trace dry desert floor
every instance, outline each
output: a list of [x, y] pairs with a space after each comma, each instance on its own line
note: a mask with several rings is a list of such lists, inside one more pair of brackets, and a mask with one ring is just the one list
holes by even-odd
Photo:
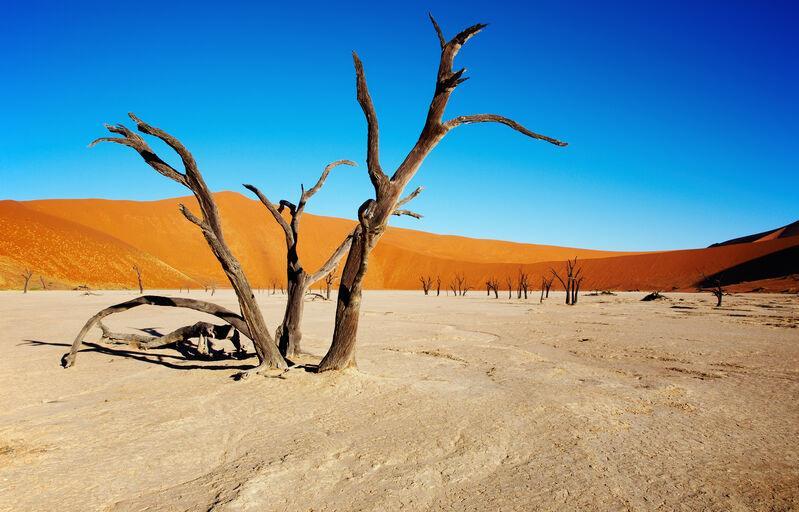
[[[366, 292], [363, 306], [356, 371], [320, 374], [294, 369], [280, 378], [255, 377], [237, 383], [230, 378], [245, 362], [185, 360], [176, 350], [138, 351], [124, 347], [89, 346], [79, 354], [76, 367], [64, 371], [58, 361], [85, 320], [102, 307], [135, 297], [131, 292], [52, 292], [0, 292], [0, 511], [155, 511], [632, 510], [795, 510], [799, 502], [799, 297], [784, 295], [733, 295], [718, 310], [709, 294], [669, 294], [665, 302], [639, 302], [644, 292], [582, 298], [576, 307], [563, 305], [563, 293], [554, 293], [547, 302], [494, 299], [474, 291], [464, 298], [424, 296], [419, 292]], [[162, 332], [200, 319], [195, 312], [142, 307], [107, 319], [115, 330], [157, 329]], [[334, 302], [309, 301], [306, 305], [304, 349], [322, 356], [331, 336]], [[258, 297], [271, 326], [281, 317], [283, 296], [263, 294]], [[213, 300], [236, 310], [233, 293], [219, 290]], [[211, 298], [196, 290], [189, 297]]]

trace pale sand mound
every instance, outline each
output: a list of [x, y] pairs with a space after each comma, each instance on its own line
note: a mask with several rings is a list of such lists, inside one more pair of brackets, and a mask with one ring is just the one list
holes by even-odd
[[[85, 319], [102, 307], [133, 296], [121, 291], [86, 297], [73, 292], [0, 293], [0, 328], [4, 334], [0, 373], [0, 510], [231, 511], [308, 510], [788, 510], [799, 507], [799, 306], [795, 297], [775, 295], [732, 296], [717, 310], [710, 295], [670, 293], [668, 302], [641, 303], [641, 293], [582, 298], [578, 307], [564, 306], [558, 292], [547, 303], [427, 296], [409, 292], [366, 292], [358, 356], [360, 371], [319, 375], [293, 370], [283, 379], [254, 378], [236, 383], [229, 378], [240, 363], [184, 361], [175, 351], [81, 352], [75, 369], [60, 370], [58, 360]], [[154, 328], [165, 330], [199, 318], [194, 313], [140, 308], [108, 320], [115, 329]], [[308, 302], [304, 342], [311, 353], [322, 354], [331, 335], [333, 302]], [[280, 318], [283, 297], [263, 295], [259, 297], [271, 326]], [[215, 298], [222, 304], [235, 309], [235, 297], [221, 290]]]

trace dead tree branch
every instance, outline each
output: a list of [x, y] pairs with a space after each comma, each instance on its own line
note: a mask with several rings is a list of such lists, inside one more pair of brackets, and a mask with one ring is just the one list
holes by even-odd
[[201, 231], [207, 243], [219, 262], [237, 296], [242, 315], [246, 323], [259, 360], [258, 367], [241, 374], [241, 378], [264, 369], [287, 367], [287, 362], [280, 353], [269, 332], [254, 295], [251, 285], [238, 260], [231, 251], [224, 238], [219, 211], [193, 156], [178, 139], [164, 131], [147, 124], [130, 112], [129, 116], [136, 124], [139, 132], [158, 138], [175, 151], [181, 159], [184, 170], [180, 172], [168, 164], [153, 151], [143, 138], [122, 125], [105, 125], [108, 130], [120, 137], [106, 137], [95, 140], [90, 146], [103, 142], [110, 142], [130, 147], [139, 153], [143, 160], [157, 172], [189, 189], [197, 200], [202, 218], [196, 216], [184, 205], [180, 205], [180, 210], [185, 218], [197, 226]]

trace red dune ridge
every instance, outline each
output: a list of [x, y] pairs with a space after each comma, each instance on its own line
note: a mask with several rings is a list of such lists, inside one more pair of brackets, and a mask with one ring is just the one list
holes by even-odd
[[[630, 290], [693, 290], [704, 276], [717, 276], [738, 291], [798, 291], [799, 283], [793, 275], [799, 273], [799, 223], [700, 249], [638, 253], [603, 251], [477, 239], [389, 227], [370, 261], [365, 287], [373, 289], [418, 289], [420, 276], [441, 277], [443, 291], [456, 273], [463, 274], [475, 290], [485, 289], [485, 281], [493, 277], [504, 287], [507, 275], [515, 279], [520, 270], [529, 273], [532, 288], [538, 289], [542, 275], [550, 275], [551, 268], [561, 271], [567, 258], [579, 257], [585, 278], [582, 290], [601, 289]], [[93, 288], [135, 288], [134, 264], [141, 267], [145, 288], [201, 287], [211, 284], [226, 286], [227, 280], [198, 230], [178, 213], [178, 203], [197, 206], [192, 196], [147, 202], [92, 199], [68, 200], [0, 201], [0, 288], [22, 288], [21, 272], [28, 267], [36, 274], [31, 289], [41, 288], [39, 276], [56, 288], [71, 288], [82, 284]], [[222, 215], [226, 239], [245, 269], [254, 287], [266, 288], [285, 281], [285, 249], [282, 233], [261, 204], [232, 191], [215, 194]], [[303, 221], [300, 252], [305, 264], [312, 270], [318, 267], [354, 226], [354, 221], [306, 214]]]

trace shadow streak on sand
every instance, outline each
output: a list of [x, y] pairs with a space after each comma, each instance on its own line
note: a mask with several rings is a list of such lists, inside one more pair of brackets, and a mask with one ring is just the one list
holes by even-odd
[[[79, 352], [97, 352], [103, 354], [133, 359], [139, 361], [154, 364], [161, 365], [171, 369], [182, 370], [211, 370], [215, 371], [220, 370], [247, 370], [252, 368], [253, 366], [249, 364], [243, 365], [221, 365], [177, 364], [166, 361], [164, 359], [185, 360], [185, 358], [178, 356], [148, 353], [122, 349], [118, 349], [90, 342], [84, 342], [83, 346], [88, 348], [81, 349]], [[70, 343], [51, 342], [38, 340], [22, 340], [27, 344], [33, 346], [46, 346], [63, 347], [67, 348], [72, 347]], [[209, 363], [224, 361], [235, 361], [236, 359], [226, 359], [208, 359]]]
[[745, 262], [728, 268], [710, 276], [698, 282], [696, 286], [705, 287], [711, 287], [717, 279], [724, 286], [736, 284], [741, 282], [783, 277], [793, 274], [799, 273], [799, 246], [792, 246]]

